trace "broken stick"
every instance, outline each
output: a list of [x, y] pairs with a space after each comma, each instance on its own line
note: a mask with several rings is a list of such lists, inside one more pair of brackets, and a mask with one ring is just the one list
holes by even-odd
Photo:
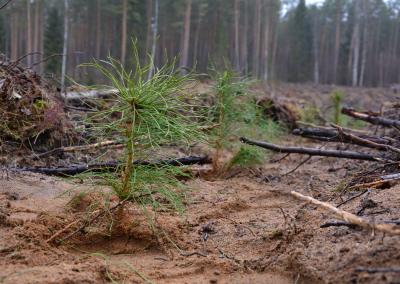
[[246, 137], [241, 137], [240, 140], [243, 143], [256, 146], [273, 151], [281, 153], [291, 153], [304, 154], [312, 156], [320, 156], [331, 157], [352, 159], [370, 161], [378, 161], [382, 162], [383, 161], [388, 162], [385, 159], [368, 154], [352, 151], [330, 150], [317, 149], [313, 148], [293, 147], [286, 147], [266, 142], [261, 141], [257, 141], [245, 138]]
[[353, 224], [365, 228], [383, 232], [392, 235], [400, 235], [400, 228], [392, 225], [386, 224], [374, 224], [367, 221], [360, 217], [353, 214], [340, 209], [328, 203], [320, 201], [312, 197], [303, 195], [295, 191], [291, 191], [290, 194], [296, 198], [313, 204], [324, 209], [333, 213], [339, 218], [350, 224]]

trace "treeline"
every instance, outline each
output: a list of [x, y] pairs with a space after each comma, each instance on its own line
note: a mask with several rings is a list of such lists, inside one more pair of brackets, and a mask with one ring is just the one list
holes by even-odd
[[[102, 59], [110, 55], [121, 60], [125, 65], [133, 63], [131, 38], [136, 38], [141, 60], [150, 60], [152, 56], [157, 67], [161, 66], [175, 56], [179, 56], [178, 65], [204, 73], [210, 68], [221, 68], [229, 66], [243, 74], [266, 80], [296, 82], [308, 82], [360, 86], [385, 86], [400, 82], [400, 50], [399, 45], [400, 23], [400, 0], [326, 0], [317, 5], [306, 6], [305, 0], [113, 0], [14, 0], [4, 9], [0, 10], [0, 50], [13, 60], [23, 57], [23, 62], [41, 72], [60, 77], [63, 48], [64, 16], [67, 16], [68, 27], [67, 54], [67, 76], [89, 83], [98, 82], [97, 74], [77, 66], [94, 58]], [[65, 10], [64, 1], [69, 2], [68, 11]]]

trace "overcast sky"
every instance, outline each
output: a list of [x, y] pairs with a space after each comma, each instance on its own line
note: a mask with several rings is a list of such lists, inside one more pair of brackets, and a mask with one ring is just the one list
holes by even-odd
[[306, 0], [307, 5], [308, 4], [312, 4], [321, 2], [323, 0]]

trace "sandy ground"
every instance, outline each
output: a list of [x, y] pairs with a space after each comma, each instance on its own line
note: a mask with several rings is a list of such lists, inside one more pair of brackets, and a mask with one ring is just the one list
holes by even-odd
[[[69, 224], [85, 216], [87, 210], [103, 200], [101, 195], [93, 192], [108, 191], [103, 188], [90, 188], [85, 182], [72, 184], [71, 181], [35, 174], [0, 171], [0, 283], [208, 283], [271, 283], [275, 284], [304, 283], [400, 283], [400, 237], [386, 236], [381, 233], [345, 227], [319, 228], [322, 224], [336, 220], [331, 214], [292, 198], [287, 192], [294, 190], [336, 205], [351, 197], [351, 193], [341, 194], [339, 190], [343, 182], [357, 172], [375, 167], [373, 163], [314, 157], [307, 163], [290, 175], [283, 175], [296, 167], [304, 157], [293, 155], [279, 162], [267, 162], [262, 167], [230, 172], [226, 178], [214, 179], [197, 178], [186, 182], [189, 188], [187, 209], [183, 217], [167, 211], [148, 215], [132, 204], [115, 213], [118, 218], [103, 217], [62, 244], [47, 243], [46, 240]], [[363, 218], [375, 223], [400, 219], [400, 184], [389, 188], [372, 190], [368, 197], [372, 205], [361, 212]], [[269, 92], [274, 95], [305, 104], [318, 95], [316, 106], [323, 110], [329, 102], [333, 86], [307, 86], [288, 85], [276, 87]], [[345, 104], [362, 106], [379, 112], [383, 101], [397, 101], [396, 96], [386, 90], [352, 89], [341, 88], [352, 95], [345, 98]], [[340, 208], [353, 213], [359, 212], [366, 199], [361, 195]], [[287, 144], [312, 144], [305, 140], [289, 136], [281, 140]], [[72, 205], [71, 198], [82, 192], [90, 192]], [[391, 272], [365, 272], [366, 268], [396, 270]], [[2, 157], [3, 163], [13, 159], [9, 154]], [[64, 237], [72, 231], [73, 226], [56, 239]], [[274, 161], [283, 156], [276, 154], [270, 157]]]
[[[149, 230], [142, 212], [134, 206], [126, 207], [120, 222], [116, 223], [111, 236], [104, 236], [95, 229], [87, 234], [80, 234], [60, 246], [45, 244], [46, 239], [78, 216], [67, 209], [66, 203], [71, 200], [71, 194], [87, 189], [83, 186], [78, 187], [62, 180], [34, 174], [3, 173], [0, 185], [0, 283], [131, 283], [254, 283], [400, 283], [400, 273], [377, 273], [357, 272], [357, 268], [391, 268], [400, 266], [399, 237], [384, 236], [380, 233], [342, 227], [320, 228], [321, 224], [334, 219], [331, 215], [315, 207], [298, 201], [285, 194], [290, 190], [295, 190], [335, 204], [339, 203], [337, 188], [341, 181], [354, 167], [354, 162], [342, 160], [315, 158], [291, 175], [280, 177], [284, 173], [293, 168], [299, 161], [299, 157], [293, 156], [279, 163], [267, 163], [262, 168], [242, 171], [228, 179], [211, 180], [197, 179], [188, 182], [190, 200], [184, 217], [171, 213], [161, 213], [157, 215], [158, 238]], [[400, 209], [400, 185], [388, 189], [372, 191], [369, 198], [376, 202], [377, 206], [365, 209], [364, 218], [376, 221], [398, 219]], [[342, 207], [346, 210], [356, 213], [362, 200], [360, 196]], [[180, 253], [167, 239], [165, 235], [185, 253]]]

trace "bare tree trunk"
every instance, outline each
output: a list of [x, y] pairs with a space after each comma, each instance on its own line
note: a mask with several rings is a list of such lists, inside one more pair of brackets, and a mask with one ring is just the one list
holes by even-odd
[[27, 62], [27, 66], [30, 67], [32, 64], [32, 59], [33, 59], [31, 54], [33, 50], [32, 45], [32, 18], [31, 5], [30, 1], [32, 0], [26, 0], [27, 8], [27, 24], [26, 31], [27, 29], [26, 49], [27, 59], [26, 57]]
[[379, 70], [379, 87], [383, 87], [384, 83], [384, 65], [383, 56], [383, 52], [380, 52], [379, 55], [379, 64], [378, 62]]
[[152, 29], [153, 5], [153, 1], [151, 0], [147, 0], [146, 12], [147, 14], [147, 23], [146, 42], [146, 55], [150, 52], [151, 48], [152, 38]]
[[101, 0], [97, 0], [96, 3], [96, 39], [95, 54], [97, 59], [99, 59], [101, 56]]
[[399, 20], [399, 14], [396, 19], [394, 33], [394, 37], [392, 51], [392, 58], [396, 58], [397, 51], [398, 47], [398, 41], [400, 29]]
[[273, 31], [274, 29], [272, 52], [271, 60], [270, 77], [273, 77], [271, 78], [276, 79], [277, 76], [276, 71], [277, 52], [278, 46], [278, 37], [279, 31], [278, 33], [280, 15], [279, 14], [279, 10], [277, 10], [276, 5], [280, 5], [276, 3], [278, 2], [274, 2], [274, 26]]
[[340, 50], [341, 32], [342, 12], [342, 0], [336, 0], [336, 17], [335, 38], [334, 54], [333, 71], [333, 81], [336, 85], [338, 82], [337, 78], [338, 72], [338, 67]]
[[319, 40], [317, 25], [318, 20], [316, 19], [315, 18], [314, 27], [313, 45], [314, 65], [314, 69], [313, 67], [314, 75], [314, 83], [319, 85], [320, 81], [319, 75], [320, 73], [319, 51], [318, 39]]
[[260, 63], [259, 65], [260, 59], [260, 41], [261, 21], [261, 0], [256, 0], [255, 9], [254, 8], [254, 13], [255, 21], [254, 19], [255, 24], [254, 29], [254, 34], [253, 55], [253, 76], [258, 78], [259, 74], [259, 69]]
[[159, 0], [155, 0], [155, 10], [154, 15], [152, 19], [152, 29], [153, 37], [152, 42], [151, 61], [149, 70], [148, 75], [148, 79], [149, 81], [152, 77], [154, 72], [155, 59], [157, 43], [158, 26], [159, 6]]
[[369, 11], [368, 1], [363, 1], [363, 35], [362, 54], [361, 65], [359, 81], [358, 85], [361, 86], [365, 85], [364, 84], [364, 77], [366, 65], [367, 58], [368, 44], [368, 38], [367, 40], [368, 32], [368, 15]]
[[64, 26], [63, 47], [63, 56], [62, 60], [61, 81], [61, 96], [65, 96], [66, 92], [65, 87], [65, 81], [67, 65], [68, 42], [69, 36], [69, 0], [64, 0]]
[[247, 34], [248, 32], [248, 1], [244, 1], [244, 23], [242, 33], [243, 36], [241, 40], [241, 54], [240, 59], [241, 57], [241, 63], [242, 73], [247, 74], [248, 72], [248, 38]]
[[[328, 39], [327, 41], [328, 35], [328, 31], [329, 27], [326, 23], [321, 27], [322, 31], [320, 33], [319, 42], [318, 57], [319, 61], [320, 59], [324, 59], [326, 56], [327, 45]], [[320, 69], [319, 76], [319, 83], [325, 83], [327, 82], [327, 78], [328, 71], [327, 73], [324, 67], [321, 72], [321, 70]]]
[[318, 44], [318, 40], [316, 36], [314, 36], [313, 44], [314, 48], [314, 84], [319, 84], [319, 59]]
[[397, 63], [393, 64], [395, 62], [396, 62], [398, 46], [398, 39], [400, 30], [399, 27], [399, 14], [396, 15], [394, 30], [393, 35], [393, 42], [391, 50], [391, 54], [390, 58], [392, 65], [392, 76], [391, 78], [392, 82], [396, 82], [398, 80], [396, 74], [400, 73], [398, 68], [398, 64]]
[[193, 50], [194, 48], [193, 57], [193, 61], [196, 65], [197, 67], [199, 52], [199, 42], [200, 32], [202, 21], [202, 10], [201, 5], [198, 9], [198, 15], [197, 20], [195, 34], [194, 38]]
[[16, 60], [18, 57], [18, 14], [17, 16], [16, 12], [12, 12], [11, 17], [11, 55], [10, 53], [11, 60]]
[[235, 37], [234, 42], [234, 59], [235, 69], [238, 71], [240, 71], [240, 47], [239, 36], [240, 30], [239, 32], [240, 15], [239, 4], [239, 0], [235, 0], [234, 3], [234, 33]]
[[359, 17], [360, 11], [359, 13], [360, 8], [359, 6], [361, 3], [361, 1], [355, 1], [355, 14], [354, 12], [355, 21], [353, 33], [354, 41], [353, 54], [352, 75], [352, 86], [357, 86], [358, 80], [359, 57], [360, 55], [360, 21]]
[[181, 69], [183, 66], [182, 73], [184, 74], [188, 73], [187, 72], [186, 68], [188, 67], [189, 51], [190, 38], [191, 20], [191, 16], [192, 0], [187, 0], [186, 5], [185, 17], [184, 22], [183, 45], [182, 43], [182, 53], [180, 65]]
[[123, 0], [122, 11], [122, 26], [121, 45], [121, 62], [123, 66], [125, 65], [126, 61], [126, 53], [127, 33], [127, 28], [128, 14], [127, 16], [128, 8], [128, 0]]
[[[34, 51], [39, 53], [33, 56], [35, 62], [37, 62], [41, 61], [42, 57], [43, 57], [41, 45], [42, 39], [42, 35], [41, 30], [42, 30], [41, 26], [42, 22], [41, 23], [42, 15], [42, 0], [36, 0], [35, 7], [34, 31], [33, 40], [33, 47]], [[40, 72], [41, 68], [39, 63], [35, 68], [37, 72]]]
[[270, 38], [270, 32], [271, 24], [272, 12], [273, 8], [270, 2], [271, 1], [267, 1], [265, 8], [267, 11], [264, 13], [268, 16], [265, 20], [264, 35], [264, 43], [263, 58], [262, 63], [263, 61], [263, 78], [266, 82], [269, 78], [269, 69], [268, 71], [269, 63], [269, 58]]

